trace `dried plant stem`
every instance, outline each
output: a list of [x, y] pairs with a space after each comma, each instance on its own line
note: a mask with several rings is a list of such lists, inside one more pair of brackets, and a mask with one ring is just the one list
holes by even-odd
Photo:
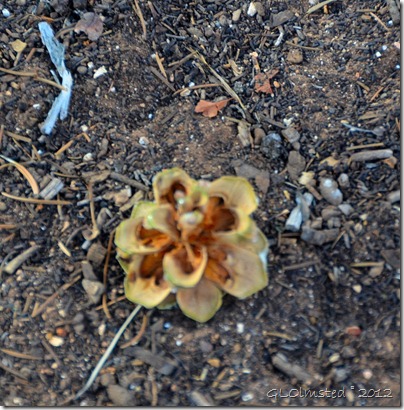
[[146, 329], [148, 321], [148, 319], [147, 315], [144, 315], [143, 318], [142, 322], [141, 327], [137, 335], [133, 338], [121, 346], [121, 349], [125, 349], [126, 348], [134, 345], [137, 344], [142, 337]]
[[44, 311], [49, 304], [59, 295], [64, 291], [65, 291], [76, 283], [81, 277], [81, 275], [78, 275], [70, 282], [63, 285], [53, 294], [41, 305], [37, 308], [32, 311], [31, 317], [33, 318], [37, 316]]
[[5, 73], [17, 76], [27, 77], [31, 77], [38, 81], [51, 85], [63, 91], [67, 91], [66, 87], [63, 86], [51, 80], [46, 79], [41, 77], [38, 77], [37, 73], [33, 72], [26, 72], [20, 71], [20, 72], [12, 70], [1, 68], [0, 67], [0, 71], [4, 72]]
[[[90, 388], [93, 383], [107, 360], [115, 347], [120, 338], [128, 326], [138, 313], [141, 309], [143, 307], [139, 304], [132, 312], [126, 320], [118, 331], [105, 352], [97, 364], [83, 388], [76, 393], [76, 395], [68, 399], [68, 402], [75, 400], [79, 398]], [[62, 403], [66, 405], [66, 401]]]
[[140, 21], [143, 33], [142, 37], [145, 39], [147, 38], [147, 34], [146, 25], [143, 15], [142, 11], [139, 4], [137, 0], [134, 0], [134, 2], [132, 5], [132, 7], [138, 17]]
[[192, 49], [188, 49], [192, 52], [196, 54], [195, 55], [202, 63], [206, 65], [212, 74], [220, 81], [224, 88], [229, 94], [232, 97], [238, 102], [241, 108], [245, 111], [246, 109], [240, 98], [237, 94], [223, 78], [210, 66], [206, 60], [203, 55]]
[[50, 205], [71, 205], [71, 202], [63, 200], [53, 200], [39, 199], [33, 198], [19, 197], [9, 194], [5, 192], [1, 192], [2, 195], [8, 198], [19, 201], [33, 204]]
[[9, 274], [13, 274], [22, 264], [34, 254], [41, 248], [39, 245], [34, 245], [20, 254], [11, 261], [8, 264], [4, 269], [5, 272]]
[[111, 319], [112, 317], [108, 309], [107, 302], [107, 290], [106, 292], [107, 286], [108, 270], [111, 253], [113, 241], [115, 230], [113, 230], [110, 235], [109, 241], [108, 242], [107, 253], [104, 266], [103, 273], [103, 283], [105, 287], [105, 291], [102, 296], [102, 305], [104, 312], [108, 319]]

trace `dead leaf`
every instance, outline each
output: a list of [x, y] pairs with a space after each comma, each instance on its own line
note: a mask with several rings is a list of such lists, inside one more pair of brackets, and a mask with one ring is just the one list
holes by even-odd
[[83, 14], [83, 15], [76, 25], [74, 31], [77, 33], [82, 32], [86, 33], [90, 40], [95, 41], [100, 37], [103, 31], [103, 23], [99, 15], [92, 12], [88, 12]]
[[255, 83], [255, 87], [254, 88], [256, 92], [262, 92], [268, 94], [273, 94], [273, 92], [270, 83], [270, 79], [272, 79], [279, 71], [278, 69], [274, 69], [264, 73], [258, 73], [254, 78]]
[[224, 108], [225, 108], [228, 103], [231, 99], [232, 98], [224, 100], [223, 100], [215, 102], [212, 102], [204, 100], [200, 100], [195, 108], [195, 112], [198, 113], [202, 113], [203, 116], [211, 118], [217, 116], [218, 112]]

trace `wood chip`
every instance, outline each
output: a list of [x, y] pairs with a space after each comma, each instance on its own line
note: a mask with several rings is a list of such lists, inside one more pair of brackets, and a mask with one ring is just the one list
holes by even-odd
[[371, 150], [359, 152], [354, 154], [350, 156], [350, 161], [365, 162], [374, 160], [385, 159], [390, 157], [393, 155], [393, 151], [390, 149], [382, 149], [380, 150]]
[[101, 266], [107, 252], [107, 249], [100, 244], [96, 243], [93, 243], [90, 247], [87, 254], [87, 259], [91, 262], [92, 262], [95, 267], [97, 267]]
[[292, 150], [289, 154], [288, 159], [287, 169], [289, 173], [291, 180], [297, 180], [302, 172], [304, 171], [306, 164], [306, 162], [303, 156], [297, 151]]
[[64, 185], [63, 181], [57, 178], [53, 178], [50, 182], [39, 194], [40, 197], [47, 200], [52, 199], [63, 189]]

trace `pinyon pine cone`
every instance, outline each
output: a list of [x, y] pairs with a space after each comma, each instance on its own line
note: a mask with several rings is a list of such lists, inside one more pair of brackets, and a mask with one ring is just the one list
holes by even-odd
[[136, 204], [129, 219], [123, 221], [117, 228], [115, 239], [118, 261], [126, 273], [124, 285], [127, 298], [133, 302], [148, 308], [165, 306], [176, 301], [185, 315], [199, 322], [204, 322], [213, 317], [221, 305], [223, 291], [238, 298], [245, 298], [267, 286], [266, 258], [268, 250], [268, 241], [249, 215], [257, 209], [258, 200], [251, 185], [243, 178], [232, 176], [222, 177], [212, 182], [192, 180], [185, 171], [175, 168], [158, 173], [153, 181], [154, 202], [142, 201]]

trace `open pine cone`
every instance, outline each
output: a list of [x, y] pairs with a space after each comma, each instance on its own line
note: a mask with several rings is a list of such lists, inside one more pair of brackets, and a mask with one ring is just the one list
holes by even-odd
[[221, 305], [223, 291], [238, 298], [245, 298], [267, 286], [266, 258], [268, 250], [268, 241], [249, 215], [257, 208], [258, 200], [251, 185], [243, 178], [232, 176], [222, 177], [212, 182], [194, 180], [178, 167], [157, 173], [153, 181], [154, 202], [142, 201], [136, 204], [129, 219], [123, 221], [117, 228], [115, 240], [119, 262], [125, 271], [125, 293], [128, 299], [147, 308], [162, 307], [176, 301], [185, 315], [199, 322], [204, 322], [212, 318]]

